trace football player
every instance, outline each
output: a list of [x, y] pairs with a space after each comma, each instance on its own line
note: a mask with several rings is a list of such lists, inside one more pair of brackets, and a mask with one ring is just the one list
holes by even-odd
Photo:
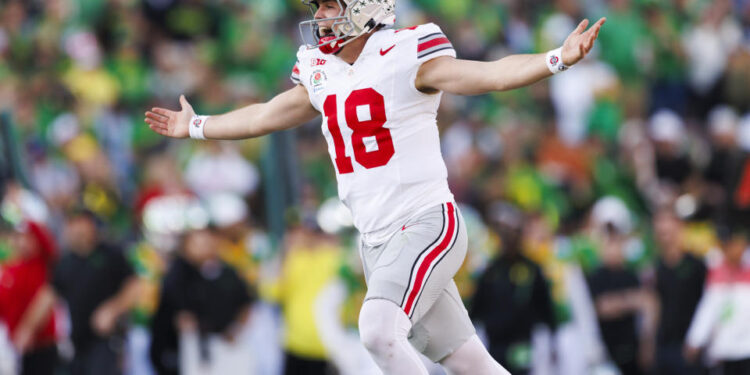
[[587, 30], [588, 20], [582, 21], [559, 48], [542, 54], [510, 55], [497, 61], [485, 62], [457, 59], [454, 47], [438, 26], [431, 23], [398, 30], [391, 27], [395, 22], [395, 0], [301, 0], [313, 9], [314, 19], [301, 23], [300, 30], [311, 29], [312, 44], [301, 46], [290, 78], [296, 85], [263, 104], [254, 104], [224, 114], [211, 116], [196, 115], [184, 96], [180, 96], [181, 111], [155, 108], [147, 112], [145, 120], [156, 133], [175, 138], [220, 139], [244, 139], [295, 127], [322, 115], [322, 129], [336, 173], [340, 200], [350, 209], [361, 236], [360, 251], [369, 288], [359, 318], [360, 338], [384, 374], [428, 374], [415, 349], [455, 374], [505, 374], [509, 373], [493, 360], [479, 340], [452, 280], [464, 260], [468, 246], [465, 224], [448, 186], [446, 168], [441, 155], [436, 115], [442, 93], [474, 95], [526, 86], [564, 70], [581, 60], [590, 51], [605, 20], [601, 19]]

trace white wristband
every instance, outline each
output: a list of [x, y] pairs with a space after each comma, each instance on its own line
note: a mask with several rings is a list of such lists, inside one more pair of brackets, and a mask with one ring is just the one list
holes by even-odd
[[190, 119], [189, 132], [190, 138], [204, 140], [208, 139], [204, 135], [205, 125], [209, 117], [210, 116], [203, 116], [195, 115]]
[[553, 50], [549, 51], [546, 56], [545, 60], [548, 68], [553, 74], [556, 74], [564, 71], [570, 68], [564, 64], [562, 60], [562, 47]]

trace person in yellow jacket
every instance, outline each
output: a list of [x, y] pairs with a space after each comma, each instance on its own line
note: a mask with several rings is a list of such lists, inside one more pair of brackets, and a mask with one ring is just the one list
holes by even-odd
[[321, 292], [337, 278], [341, 267], [342, 253], [341, 247], [336, 239], [306, 227], [300, 226], [288, 232], [285, 245], [286, 250], [278, 279], [270, 283], [261, 283], [261, 297], [275, 302], [281, 306], [285, 326], [284, 339], [285, 363], [284, 375], [303, 375], [329, 374], [333, 372], [333, 366], [329, 361], [329, 356], [321, 339], [315, 315], [315, 303]]

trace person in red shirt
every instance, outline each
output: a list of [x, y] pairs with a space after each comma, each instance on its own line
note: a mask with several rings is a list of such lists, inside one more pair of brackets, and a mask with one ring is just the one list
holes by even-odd
[[9, 237], [13, 253], [12, 259], [0, 267], [0, 318], [8, 327], [10, 337], [15, 348], [22, 356], [22, 374], [53, 374], [57, 360], [57, 340], [55, 318], [53, 311], [54, 295], [48, 283], [50, 272], [56, 258], [56, 248], [53, 236], [39, 223], [27, 222], [20, 225]]

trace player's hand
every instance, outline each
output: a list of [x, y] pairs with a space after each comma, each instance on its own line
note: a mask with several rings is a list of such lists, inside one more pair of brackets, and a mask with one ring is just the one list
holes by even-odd
[[176, 138], [187, 138], [189, 135], [189, 123], [192, 117], [195, 113], [192, 107], [182, 94], [179, 100], [182, 108], [179, 112], [157, 107], [152, 109], [151, 111], [147, 111], [145, 121], [153, 131], [165, 136]]
[[584, 19], [578, 26], [566, 39], [563, 44], [561, 54], [563, 65], [571, 66], [583, 59], [591, 50], [602, 26], [607, 19], [603, 17], [596, 22], [592, 27], [587, 30], [586, 29], [589, 23], [588, 19]]

